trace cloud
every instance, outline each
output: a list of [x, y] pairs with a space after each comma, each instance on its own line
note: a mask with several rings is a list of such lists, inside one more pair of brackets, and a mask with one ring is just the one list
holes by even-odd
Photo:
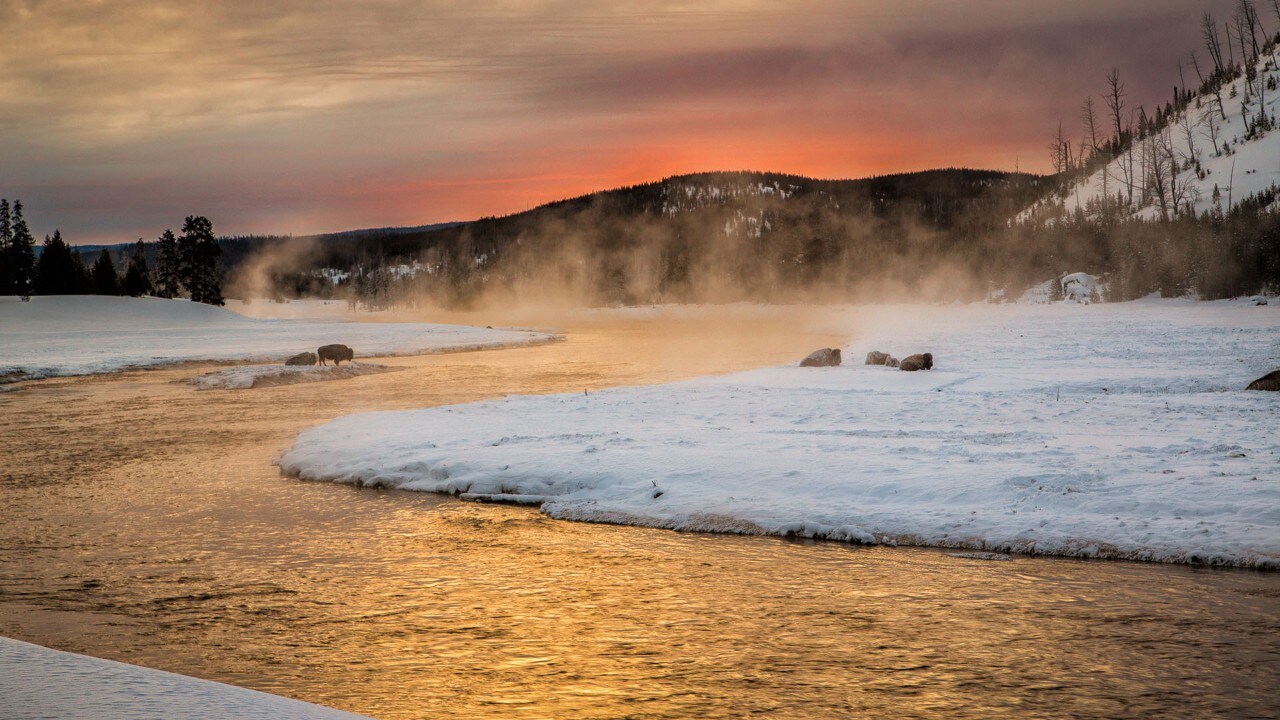
[[[150, 236], [190, 211], [208, 214], [226, 231], [298, 232], [451, 219], [518, 210], [531, 203], [674, 172], [740, 167], [840, 176], [953, 164], [1044, 168], [1043, 142], [1058, 117], [1071, 118], [1085, 93], [1097, 91], [1107, 67], [1121, 66], [1136, 102], [1163, 102], [1176, 75], [1176, 59], [1196, 45], [1197, 1], [1157, 0], [1011, 3], [1006, 0], [891, 2], [615, 2], [576, 0], [514, 2], [318, 1], [248, 2], [0, 1], [0, 24], [12, 42], [0, 45], [0, 194], [25, 198], [33, 220], [60, 226], [73, 241]], [[1209, 8], [1225, 16], [1231, 0], [1213, 0]]]

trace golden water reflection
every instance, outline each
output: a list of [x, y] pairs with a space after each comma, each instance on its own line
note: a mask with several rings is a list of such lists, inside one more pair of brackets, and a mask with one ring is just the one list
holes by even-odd
[[1280, 664], [1280, 575], [1067, 560], [972, 561], [929, 550], [872, 548], [557, 522], [526, 508], [474, 505], [429, 495], [303, 483], [280, 477], [269, 463], [300, 429], [346, 412], [458, 402], [510, 393], [584, 390], [788, 362], [849, 332], [799, 309], [740, 309], [679, 315], [599, 314], [573, 321], [566, 342], [528, 349], [385, 360], [408, 370], [341, 381], [248, 391], [196, 393], [178, 381], [202, 370], [192, 367], [38, 383], [0, 399], [0, 635], [251, 687], [381, 717], [835, 717], [1182, 717], [1274, 715]]

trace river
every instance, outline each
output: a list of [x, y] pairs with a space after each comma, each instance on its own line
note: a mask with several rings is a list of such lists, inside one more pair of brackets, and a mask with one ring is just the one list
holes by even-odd
[[196, 392], [182, 381], [211, 367], [191, 366], [34, 382], [0, 400], [0, 634], [54, 647], [231, 683], [389, 719], [428, 717], [948, 717], [1275, 717], [1280, 714], [1280, 574], [1247, 571], [1024, 557], [1001, 563], [958, 558], [941, 551], [698, 534], [554, 521], [529, 508], [471, 504], [429, 495], [300, 482], [280, 476], [272, 461], [300, 429], [349, 412], [464, 402], [512, 393], [588, 391], [789, 362], [817, 347], [841, 344], [852, 330], [803, 308], [593, 312], [565, 321], [566, 341], [524, 349], [385, 359], [404, 370], [341, 381], [239, 391]]

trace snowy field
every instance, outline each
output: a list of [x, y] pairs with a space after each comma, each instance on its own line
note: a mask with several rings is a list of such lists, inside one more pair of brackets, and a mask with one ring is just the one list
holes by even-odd
[[26, 303], [11, 296], [0, 299], [0, 382], [52, 376], [79, 375], [187, 361], [272, 362], [331, 343], [351, 345], [358, 357], [413, 354], [526, 345], [552, 340], [553, 336], [535, 332], [420, 323], [367, 323], [293, 319], [272, 320], [248, 318], [226, 309], [180, 300], [91, 296], [36, 296]]
[[[848, 310], [863, 332], [844, 351], [846, 365], [835, 368], [780, 367], [661, 386], [610, 390], [593, 394], [519, 397], [459, 406], [347, 416], [303, 432], [280, 460], [283, 472], [308, 479], [457, 494], [469, 498], [532, 503], [558, 518], [696, 530], [819, 537], [846, 541], [1273, 568], [1280, 567], [1280, 393], [1244, 392], [1246, 383], [1280, 366], [1280, 304], [1145, 300], [1120, 304], [991, 305], [874, 307]], [[913, 373], [859, 364], [873, 348], [900, 357], [930, 350], [936, 369]], [[796, 348], [797, 361], [814, 348]]]
[[362, 716], [260, 692], [151, 669], [54, 650], [0, 636], [0, 716], [12, 720], [82, 719], [107, 720], [179, 720], [213, 718], [228, 720], [356, 720]]

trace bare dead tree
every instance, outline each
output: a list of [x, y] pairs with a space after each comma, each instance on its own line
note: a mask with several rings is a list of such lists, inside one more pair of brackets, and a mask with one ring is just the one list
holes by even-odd
[[1088, 143], [1089, 152], [1096, 155], [1099, 150], [1098, 139], [1097, 117], [1091, 95], [1085, 98], [1080, 111], [1080, 118]]
[[1066, 170], [1065, 163], [1065, 156], [1063, 150], [1063, 145], [1064, 141], [1063, 130], [1061, 121], [1059, 121], [1057, 127], [1057, 133], [1055, 138], [1049, 145], [1050, 155], [1055, 174], [1060, 174]]
[[1108, 89], [1104, 99], [1112, 117], [1115, 131], [1115, 145], [1118, 151], [1122, 143], [1123, 134], [1121, 125], [1124, 106], [1123, 100], [1126, 94], [1123, 83], [1120, 78], [1118, 66], [1107, 74]]
[[1240, 0], [1236, 14], [1241, 18], [1240, 30], [1247, 30], [1247, 38], [1252, 48], [1252, 58], [1251, 62], [1256, 60], [1260, 53], [1257, 37], [1258, 26], [1259, 26], [1256, 8], [1251, 0]]
[[1215, 75], [1224, 69], [1224, 61], [1221, 44], [1216, 22], [1210, 14], [1206, 12], [1202, 15], [1201, 36], [1204, 42], [1214, 66]]
[[[1193, 111], [1189, 106], [1180, 116], [1179, 121], [1186, 147], [1186, 151], [1183, 157], [1183, 164], [1190, 167], [1199, 163], [1199, 158], [1195, 143], [1195, 131], [1200, 124], [1200, 120], [1193, 119]], [[1212, 115], [1211, 109], [1208, 114]]]
[[1170, 217], [1170, 205], [1172, 201], [1172, 189], [1174, 169], [1173, 145], [1169, 131], [1165, 128], [1150, 134], [1143, 143], [1143, 158], [1146, 171], [1144, 187], [1144, 195], [1148, 194], [1154, 197], [1160, 210], [1162, 221], [1168, 221]]
[[1208, 136], [1214, 148], [1215, 156], [1221, 156], [1221, 151], [1218, 145], [1218, 126], [1212, 111], [1205, 116], [1205, 124], [1208, 129]]

